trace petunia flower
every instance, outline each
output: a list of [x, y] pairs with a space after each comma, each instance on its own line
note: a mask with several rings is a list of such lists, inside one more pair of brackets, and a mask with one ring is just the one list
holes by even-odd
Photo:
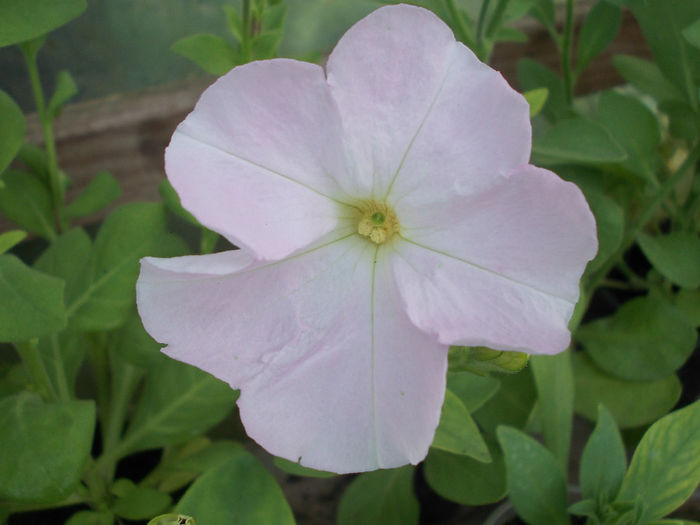
[[148, 332], [162, 344], [167, 355], [205, 370], [241, 391], [238, 406], [247, 433], [269, 452], [312, 468], [344, 473], [415, 464], [425, 457], [438, 424], [444, 396], [448, 345], [482, 346], [551, 355], [565, 350], [571, 340], [567, 325], [579, 296], [579, 277], [597, 249], [595, 222], [580, 189], [551, 172], [528, 164], [532, 138], [527, 103], [501, 76], [476, 58], [431, 11], [401, 4], [380, 8], [353, 26], [339, 41], [324, 70], [317, 65], [284, 59], [255, 62], [232, 69], [204, 92], [192, 113], [178, 127], [166, 152], [166, 171], [183, 204], [202, 224], [222, 235], [241, 249], [208, 255], [166, 259], [144, 258], [137, 287], [139, 313]]

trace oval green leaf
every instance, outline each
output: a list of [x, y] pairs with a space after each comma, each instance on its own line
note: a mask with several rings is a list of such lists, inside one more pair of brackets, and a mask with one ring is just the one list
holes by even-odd
[[19, 150], [24, 139], [25, 131], [25, 121], [23, 113], [11, 97], [0, 89], [0, 115], [2, 115], [0, 122], [0, 172], [1, 174], [14, 158]]
[[700, 239], [697, 235], [687, 232], [674, 232], [667, 234], [653, 236], [640, 232], [636, 238], [639, 245], [647, 258], [660, 273], [676, 284], [689, 288], [697, 288], [700, 284]]
[[87, 0], [0, 0], [0, 39], [0, 47], [22, 42], [45, 34], [79, 16], [87, 7]]

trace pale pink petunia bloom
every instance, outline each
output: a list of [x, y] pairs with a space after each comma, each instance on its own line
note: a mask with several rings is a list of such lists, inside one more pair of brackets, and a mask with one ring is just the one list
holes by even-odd
[[169, 259], [144, 258], [137, 287], [139, 313], [148, 332], [165, 346], [165, 354], [203, 369], [242, 391], [238, 402], [241, 419], [249, 435], [271, 453], [313, 468], [343, 473], [414, 464], [424, 459], [438, 424], [444, 395], [448, 345], [478, 345], [550, 355], [566, 350], [571, 337], [567, 325], [579, 296], [578, 281], [597, 248], [595, 222], [580, 190], [549, 171], [529, 165], [531, 138], [528, 104], [497, 72], [480, 62], [431, 11], [402, 4], [380, 8], [353, 26], [338, 43], [324, 70], [316, 65], [285, 59], [256, 62], [233, 69], [205, 91], [192, 113], [179, 125], [166, 152], [166, 171], [184, 206], [202, 223], [241, 248], [237, 251]]

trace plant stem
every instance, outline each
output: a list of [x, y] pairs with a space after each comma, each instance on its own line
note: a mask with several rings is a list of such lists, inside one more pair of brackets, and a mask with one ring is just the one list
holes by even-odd
[[64, 196], [63, 187], [60, 180], [54, 134], [53, 135], [52, 119], [47, 110], [36, 59], [38, 51], [38, 46], [20, 46], [25, 60], [36, 107], [41, 124], [48, 162], [49, 180], [56, 228], [59, 233], [62, 229], [62, 221]]
[[483, 33], [486, 19], [486, 15], [488, 11], [490, 0], [483, 0], [480, 10], [477, 23], [476, 38], [478, 49], [481, 51], [483, 48]]
[[565, 87], [565, 93], [567, 104], [571, 109], [573, 102], [573, 72], [571, 63], [571, 59], [573, 38], [573, 16], [574, 0], [566, 0], [566, 6], [565, 25], [564, 29], [563, 40], [561, 51], [561, 61]]
[[509, 0], [499, 0], [499, 1], [495, 8], [486, 30], [486, 38], [492, 38], [495, 34], [499, 27], [502, 19], [504, 15], [509, 2]]
[[37, 347], [37, 340], [30, 340], [30, 341], [14, 344], [33, 380], [35, 386], [40, 395], [46, 400], [55, 400], [58, 398]]
[[242, 12], [242, 20], [241, 35], [242, 39], [241, 46], [241, 51], [243, 62], [244, 63], [250, 62], [252, 57], [251, 42], [251, 17], [250, 0], [243, 0]]
[[55, 334], [49, 337], [49, 342], [53, 356], [54, 370], [58, 393], [59, 398], [64, 401], [70, 400], [72, 396], [65, 370], [58, 336]]
[[456, 30], [458, 38], [468, 47], [476, 52], [477, 48], [476, 43], [470, 34], [468, 29], [461, 14], [454, 4], [454, 0], [445, 0], [446, 6], [449, 12]]

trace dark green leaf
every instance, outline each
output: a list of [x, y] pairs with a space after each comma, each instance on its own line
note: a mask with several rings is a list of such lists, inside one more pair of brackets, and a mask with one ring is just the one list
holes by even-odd
[[637, 241], [645, 255], [656, 269], [663, 275], [680, 286], [691, 288], [697, 288], [700, 284], [700, 238], [693, 234], [684, 232], [676, 232], [652, 237], [641, 231], [637, 236]]
[[532, 5], [531, 14], [553, 34], [555, 30], [554, 25], [554, 0], [533, 0]]
[[492, 463], [484, 463], [468, 457], [451, 454], [437, 449], [431, 448], [425, 462], [425, 476], [432, 489], [444, 498], [466, 505], [484, 505], [498, 501], [504, 497], [507, 490], [504, 460], [501, 450], [494, 440], [486, 438]]
[[63, 302], [64, 282], [28, 267], [13, 255], [0, 255], [0, 322], [0, 342], [17, 342], [47, 335], [61, 330], [66, 324], [66, 314]]
[[626, 82], [633, 85], [642, 92], [650, 95], [658, 101], [681, 99], [683, 98], [682, 92], [669, 82], [655, 63], [641, 58], [629, 55], [616, 55], [613, 59], [613, 63], [615, 67]]
[[544, 136], [534, 141], [533, 146], [533, 154], [539, 158], [541, 163], [553, 164], [558, 163], [574, 163], [578, 162], [588, 164], [620, 162], [626, 158], [625, 152], [605, 128], [594, 122], [581, 118], [572, 118], [559, 121], [552, 126]]
[[17, 0], [0, 0], [0, 19], [2, 23], [0, 27], [0, 47], [25, 41], [44, 34], [66, 23], [80, 15], [87, 7], [86, 0], [33, 0], [29, 1]]
[[167, 256], [185, 254], [187, 249], [183, 241], [167, 231], [166, 214], [162, 205], [148, 203], [133, 203], [118, 208], [109, 215], [102, 225], [95, 240], [91, 256], [79, 288], [79, 293], [73, 294], [67, 302], [69, 322], [73, 328], [84, 331], [112, 329], [124, 324], [135, 302], [135, 284], [139, 270], [139, 258], [146, 256]]
[[[24, 139], [25, 131], [25, 121], [23, 113], [11, 97], [8, 96], [4, 91], [0, 90], [0, 115], [2, 115], [2, 120], [0, 120], [0, 172], [1, 174], [14, 158], [21, 146]], [[0, 0], [1, 6], [3, 0]]]
[[167, 179], [164, 179], [159, 185], [158, 190], [162, 200], [168, 210], [188, 222], [196, 226], [200, 226], [200, 224], [193, 215], [182, 207], [180, 199], [177, 193]]
[[258, 525], [262, 524], [293, 525], [294, 521], [292, 512], [275, 480], [255, 458], [248, 452], [241, 450], [239, 454], [205, 473], [193, 483], [176, 506], [175, 511], [195, 518], [197, 525], [216, 525], [234, 523], [238, 525]]
[[549, 120], [554, 122], [567, 117], [569, 113], [563, 81], [555, 72], [539, 62], [528, 58], [523, 58], [517, 62], [517, 71], [518, 77], [522, 90], [529, 91], [539, 88], [546, 88], [548, 91], [548, 96], [544, 106], [542, 112]]
[[112, 513], [108, 511], [79, 511], [71, 516], [65, 524], [66, 525], [113, 525], [114, 521], [114, 517]]
[[287, 11], [287, 4], [284, 2], [279, 2], [278, 4], [267, 8], [265, 11], [264, 18], [262, 26], [264, 31], [278, 31], [282, 32], [286, 17]]
[[509, 497], [519, 516], [528, 523], [534, 525], [546, 524], [551, 525], [565, 525], [570, 523], [567, 511], [567, 488], [564, 476], [553, 455], [539, 443], [519, 430], [510, 427], [500, 426], [497, 432], [499, 442], [504, 452], [509, 492]]
[[604, 50], [616, 36], [619, 30], [621, 18], [620, 8], [608, 2], [608, 0], [599, 0], [589, 12], [584, 21], [578, 38], [577, 53], [576, 72], [581, 73], [590, 61]]
[[59, 116], [63, 106], [67, 101], [78, 93], [78, 89], [72, 76], [68, 71], [63, 70], [58, 73], [55, 90], [49, 102], [48, 108], [48, 112], [51, 118], [55, 119]]
[[484, 462], [489, 462], [490, 458], [487, 447], [477, 427], [463, 403], [455, 394], [447, 390], [442, 410], [440, 422], [435, 435], [432, 447], [455, 454], [469, 456]]
[[681, 388], [680, 383], [674, 374], [652, 382], [625, 381], [609, 375], [596, 367], [584, 353], [578, 352], [573, 355], [574, 375], [576, 390], [575, 402], [577, 413], [591, 420], [596, 419], [598, 405], [603, 404], [608, 408], [621, 428], [637, 427], [654, 421], [667, 412], [674, 406], [680, 396]]
[[66, 497], [71, 492], [78, 482], [92, 445], [95, 420], [95, 409], [92, 401], [74, 401], [50, 404], [44, 404], [34, 395], [22, 394], [0, 400], [0, 441], [3, 445], [3, 452], [0, 456], [0, 497], [13, 500], [54, 502]]
[[413, 491], [413, 468], [409, 466], [391, 470], [380, 470], [362, 474], [353, 481], [343, 495], [339, 505], [337, 520], [338, 525], [405, 525], [418, 524], [419, 512], [419, 505]]
[[30, 174], [9, 169], [3, 176], [5, 187], [0, 190], [0, 211], [9, 219], [28, 231], [49, 239], [55, 237], [55, 230], [53, 225], [52, 204], [50, 193], [46, 187], [35, 177]]
[[237, 8], [229, 5], [222, 6], [225, 13], [228, 27], [234, 37], [239, 43], [243, 41], [241, 30], [242, 32], [242, 19], [239, 13]]
[[65, 209], [65, 217], [69, 220], [95, 213], [103, 209], [121, 196], [122, 191], [116, 179], [107, 171], [99, 171], [93, 178], [87, 186], [82, 191]]
[[320, 471], [309, 468], [280, 457], [274, 457], [274, 462], [275, 466], [287, 473], [298, 476], [321, 478], [326, 478], [335, 476], [336, 474], [332, 472]]
[[114, 351], [123, 359], [136, 366], [149, 369], [159, 365], [169, 358], [160, 352], [162, 345], [152, 339], [150, 335], [144, 329], [140, 318], [135, 309], [129, 316], [125, 324], [117, 331], [113, 335]]
[[283, 34], [281, 31], [266, 31], [255, 36], [252, 41], [253, 53], [254, 59], [268, 59], [276, 56]]
[[475, 374], [468, 372], [448, 372], [447, 379], [447, 388], [459, 397], [466, 408], [471, 413], [477, 410], [492, 397], [496, 394], [500, 386], [499, 380], [489, 376]]
[[679, 311], [685, 316], [689, 323], [696, 327], [700, 327], [700, 290], [689, 290], [685, 289], [680, 291], [675, 297], [674, 304]]
[[563, 473], [567, 471], [568, 465], [574, 407], [574, 385], [569, 351], [553, 356], [538, 355], [531, 358], [531, 366], [538, 395], [539, 412], [542, 424], [542, 432], [545, 443], [556, 459]]
[[[130, 520], [143, 520], [148, 519], [163, 512], [171, 505], [172, 501], [169, 495], [149, 487], [141, 485], [136, 485], [129, 480], [120, 479], [115, 481], [113, 491], [118, 497], [111, 507], [111, 510], [118, 516]], [[122, 487], [118, 487], [121, 483]]]
[[644, 502], [642, 522], [652, 521], [664, 517], [683, 503], [693, 492], [700, 482], [700, 400], [691, 405], [667, 415], [652, 425], [643, 437], [634, 454], [620, 490], [618, 500], [623, 501], [638, 498]]
[[238, 54], [232, 45], [226, 40], [216, 35], [208, 33], [199, 33], [179, 40], [170, 47], [172, 51], [194, 62], [205, 71], [211, 74], [218, 76], [222, 75], [226, 73], [238, 64], [239, 60]]
[[536, 397], [535, 387], [530, 370], [526, 368], [518, 374], [510, 375], [505, 375], [500, 378], [501, 386], [497, 393], [478, 410], [471, 415], [486, 432], [494, 433], [497, 426], [501, 424], [507, 424], [511, 426], [521, 427], [525, 425], [531, 413]]
[[682, 32], [683, 37], [692, 45], [696, 47], [696, 48], [700, 48], [700, 18], [685, 28]]
[[612, 316], [596, 320], [580, 327], [577, 334], [578, 339], [598, 366], [605, 371], [620, 378], [635, 381], [649, 381], [665, 377], [677, 370], [691, 354], [695, 346], [696, 334], [694, 327], [688, 323], [684, 316], [670, 304], [651, 296], [635, 298], [627, 302]]
[[596, 427], [586, 443], [581, 459], [580, 470], [580, 484], [583, 497], [591, 499], [599, 503], [607, 504], [616, 498], [626, 470], [626, 452], [612, 414], [601, 404], [598, 408], [598, 417]]
[[204, 432], [219, 422], [230, 413], [237, 395], [229, 386], [210, 375], [194, 367], [172, 360], [167, 360], [158, 366], [156, 371], [148, 375], [144, 390], [130, 425], [121, 446], [120, 453], [124, 454], [184, 441]]
[[24, 230], [12, 230], [4, 233], [0, 234], [0, 255], [6, 252], [11, 249], [16, 245], [26, 238], [27, 234]]
[[597, 256], [587, 265], [587, 272], [593, 272], [599, 269], [607, 262], [608, 258], [614, 254], [622, 242], [623, 237], [625, 216], [622, 207], [611, 198], [604, 193], [593, 188], [585, 188], [584, 192], [589, 205], [595, 217], [599, 244]]
[[672, 135], [692, 142], [700, 133], [700, 114], [687, 103], [682, 101], [672, 100], [664, 101], [659, 104], [659, 109], [667, 115], [669, 119], [669, 128]]

